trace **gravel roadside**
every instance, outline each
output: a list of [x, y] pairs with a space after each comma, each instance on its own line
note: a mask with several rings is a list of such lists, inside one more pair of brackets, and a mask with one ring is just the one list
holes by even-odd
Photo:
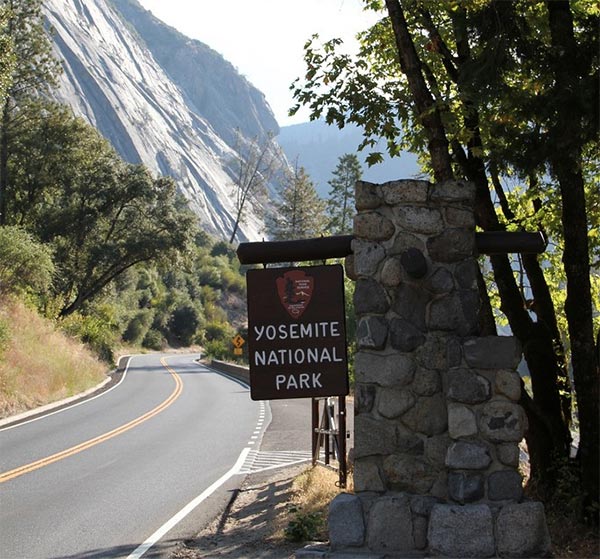
[[[254, 473], [247, 475], [239, 491], [234, 493], [230, 502], [223, 514], [208, 525], [194, 538], [180, 543], [171, 555], [169, 559], [294, 559], [294, 554], [303, 544], [288, 542], [281, 536], [286, 522], [285, 512], [293, 498], [293, 480], [311, 465], [309, 460], [307, 462]], [[311, 400], [282, 400], [270, 402], [272, 418], [260, 444], [260, 452], [310, 451], [311, 439]], [[353, 433], [353, 401], [348, 402], [348, 429]]]
[[291, 559], [301, 544], [288, 542], [280, 536], [283, 528], [282, 515], [292, 498], [292, 485], [294, 478], [307, 468], [306, 464], [270, 470], [265, 472], [248, 475], [238, 493], [232, 496], [232, 501], [221, 517], [216, 519], [193, 539], [180, 543], [172, 554], [170, 559]]

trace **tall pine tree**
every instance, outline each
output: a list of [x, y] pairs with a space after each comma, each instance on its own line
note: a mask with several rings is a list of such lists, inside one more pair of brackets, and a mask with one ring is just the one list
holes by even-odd
[[266, 223], [268, 235], [274, 240], [289, 240], [315, 237], [322, 234], [325, 229], [325, 204], [319, 197], [311, 180], [304, 168], [296, 166], [293, 171], [288, 173], [279, 190], [280, 199], [274, 203], [273, 209], [267, 216]]
[[353, 216], [355, 212], [354, 205], [354, 191], [356, 182], [362, 177], [362, 169], [358, 157], [354, 154], [347, 153], [340, 157], [336, 168], [333, 172], [333, 178], [327, 182], [331, 187], [327, 204], [327, 214], [329, 218], [329, 228], [332, 234], [340, 235], [345, 234], [350, 234], [352, 231]]

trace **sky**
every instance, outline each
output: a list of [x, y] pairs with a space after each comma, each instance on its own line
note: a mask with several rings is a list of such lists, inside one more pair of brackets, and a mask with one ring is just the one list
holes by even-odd
[[369, 27], [376, 19], [372, 12], [362, 12], [362, 0], [139, 0], [142, 5], [160, 19], [189, 37], [200, 40], [221, 54], [230, 62], [256, 87], [264, 93], [279, 124], [283, 126], [308, 121], [308, 113], [304, 110], [292, 118], [287, 116], [288, 109], [294, 104], [289, 87], [294, 78], [304, 75], [303, 46], [313, 33], [318, 33], [322, 40], [341, 37], [348, 49], [356, 48], [355, 33]]

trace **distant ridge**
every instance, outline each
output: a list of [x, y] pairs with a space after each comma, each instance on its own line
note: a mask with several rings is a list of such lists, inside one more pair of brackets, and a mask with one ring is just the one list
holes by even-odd
[[[339, 157], [347, 153], [356, 153], [363, 166], [363, 179], [375, 183], [381, 183], [392, 180], [413, 178], [421, 174], [415, 154], [403, 152], [401, 156], [393, 159], [386, 156], [384, 162], [369, 168], [365, 163], [365, 159], [369, 151], [357, 152], [357, 148], [362, 140], [361, 130], [356, 125], [348, 125], [341, 130], [334, 126], [330, 126], [322, 120], [315, 121], [282, 127], [277, 140], [284, 150], [289, 161], [293, 162], [298, 158], [299, 164], [304, 166], [316, 186], [317, 190], [322, 197], [326, 197], [330, 189], [328, 182], [332, 177], [332, 173], [337, 165]], [[375, 151], [380, 151], [385, 154], [385, 143], [381, 142]]]

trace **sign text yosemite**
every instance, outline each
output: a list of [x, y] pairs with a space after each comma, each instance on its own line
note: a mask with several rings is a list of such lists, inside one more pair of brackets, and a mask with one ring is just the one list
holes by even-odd
[[251, 396], [253, 400], [345, 395], [348, 391], [343, 279], [342, 265], [293, 268], [278, 268], [248, 271], [247, 278], [249, 328], [248, 337], [250, 368]]

